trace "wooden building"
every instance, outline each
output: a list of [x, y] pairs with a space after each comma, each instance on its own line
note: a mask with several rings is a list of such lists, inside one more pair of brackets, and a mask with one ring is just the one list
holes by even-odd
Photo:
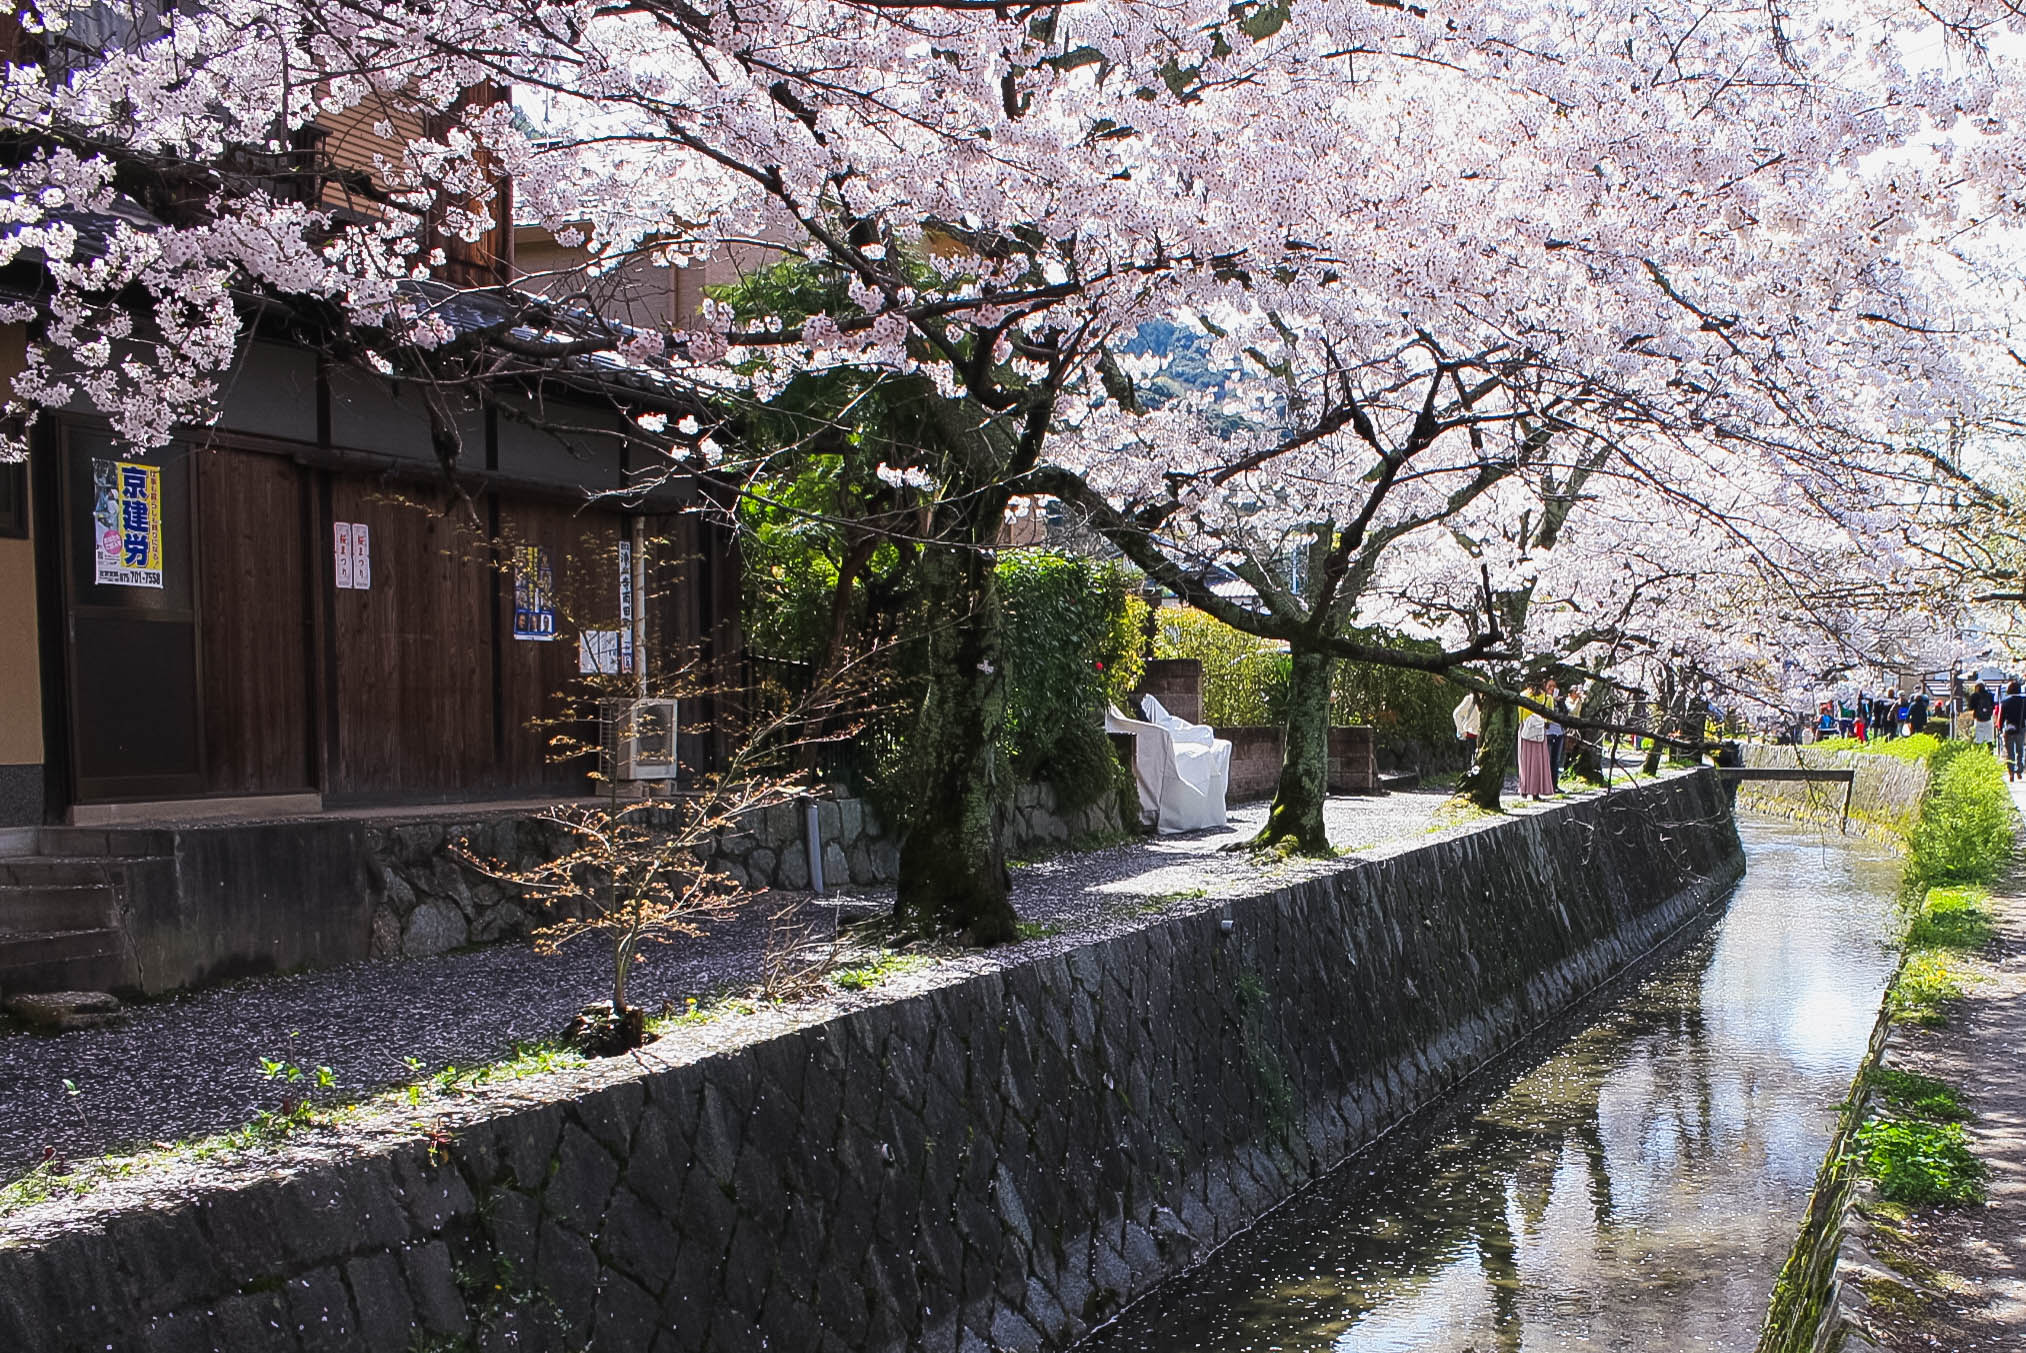
[[[0, 735], [3, 822], [111, 822], [197, 813], [289, 813], [341, 805], [517, 799], [585, 792], [589, 759], [555, 760], [551, 739], [592, 731], [566, 721], [596, 685], [581, 669], [631, 654], [620, 543], [643, 542], [649, 676], [667, 680], [679, 664], [730, 660], [737, 650], [737, 574], [729, 540], [685, 483], [609, 499], [634, 478], [620, 414], [567, 390], [543, 391], [543, 430], [514, 417], [527, 400], [508, 396], [467, 412], [462, 502], [444, 485], [417, 390], [325, 366], [306, 349], [258, 339], [248, 343], [217, 422], [158, 454], [138, 456], [95, 417], [67, 412], [44, 420], [28, 467], [9, 471], [15, 540], [0, 542], [0, 605], [9, 624]], [[139, 541], [121, 558], [107, 523], [138, 512]], [[709, 763], [708, 738], [690, 735], [684, 760]]]

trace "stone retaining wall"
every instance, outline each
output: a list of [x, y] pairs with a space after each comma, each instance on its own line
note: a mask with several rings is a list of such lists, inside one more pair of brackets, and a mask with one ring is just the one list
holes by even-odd
[[895, 982], [896, 997], [831, 1016], [755, 1015], [702, 1048], [706, 1035], [458, 1102], [424, 1127], [398, 1106], [300, 1146], [285, 1168], [256, 1156], [172, 1180], [114, 1181], [85, 1199], [20, 1213], [0, 1237], [0, 1347], [50, 1353], [511, 1347], [520, 1350], [1027, 1350], [1060, 1348], [1362, 1148], [1679, 933], [1739, 878], [1744, 863], [1723, 788], [1703, 771], [1480, 826], [1089, 942], [1043, 942], [952, 961]]
[[1854, 1209], [1862, 1191], [1870, 1190], [1848, 1148], [1857, 1129], [1871, 1114], [1870, 1074], [1886, 1055], [1892, 1023], [1890, 1007], [1883, 1006], [1816, 1179], [1800, 1234], [1781, 1272], [1755, 1353], [1858, 1353], [1875, 1348], [1862, 1317], [1864, 1294], [1846, 1279], [1875, 1269], [1865, 1246], [1866, 1227]]
[[[1747, 768], [1800, 767], [1855, 770], [1857, 774], [1851, 789], [1850, 816], [1852, 825], [1868, 834], [1900, 844], [1917, 816], [1928, 782], [1928, 765], [1878, 753], [1820, 750], [1810, 747], [1746, 744], [1741, 748]], [[1845, 787], [1839, 783], [1746, 781], [1739, 784], [1739, 806], [1780, 816], [1813, 820], [1841, 820]]]
[[[554, 856], [561, 843], [555, 830], [522, 814], [423, 821], [367, 828], [364, 841], [373, 957], [422, 957], [470, 944], [524, 935], [542, 919], [513, 892], [458, 865], [449, 853], [450, 844], [467, 837], [478, 855], [523, 865]], [[869, 801], [847, 796], [815, 799], [824, 883], [827, 891], [892, 884], [898, 875], [898, 843]], [[721, 841], [718, 866], [752, 887], [802, 892], [811, 886], [805, 803], [776, 805], [752, 814], [744, 830]], [[1053, 854], [1075, 843], [1121, 836], [1115, 795], [1069, 813], [1060, 809], [1053, 786], [1042, 784], [1015, 787], [1006, 840], [1009, 858], [1031, 858]]]

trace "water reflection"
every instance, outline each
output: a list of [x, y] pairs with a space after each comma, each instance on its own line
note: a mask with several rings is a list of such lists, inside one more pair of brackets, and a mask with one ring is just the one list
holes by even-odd
[[1882, 850], [1790, 824], [1750, 822], [1742, 826], [1751, 868], [1718, 926], [1504, 1092], [1418, 1149], [1327, 1182], [1193, 1275], [1088, 1342], [1089, 1353], [1340, 1349], [1344, 1353], [1518, 1353], [1522, 1350], [1749, 1349], [1835, 1121], [1833, 1112], [1860, 1057], [1890, 965], [1884, 945], [1898, 865]]

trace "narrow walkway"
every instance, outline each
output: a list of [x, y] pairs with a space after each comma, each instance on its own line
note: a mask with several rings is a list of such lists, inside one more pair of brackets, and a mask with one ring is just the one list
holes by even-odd
[[[0, 1038], [0, 1182], [13, 1177], [51, 1149], [75, 1159], [228, 1129], [277, 1104], [283, 1091], [259, 1072], [261, 1058], [332, 1068], [340, 1094], [354, 1096], [416, 1079], [451, 1064], [474, 1065], [503, 1056], [518, 1041], [552, 1038], [579, 1007], [609, 992], [609, 953], [594, 940], [547, 959], [518, 942], [406, 962], [373, 962], [245, 981], [139, 1007], [120, 1026], [50, 1037], [21, 1034]], [[1250, 891], [1265, 878], [1286, 882], [1325, 865], [1302, 862], [1264, 865], [1218, 849], [1256, 831], [1264, 820], [1264, 804], [1234, 808], [1230, 828], [1064, 856], [1015, 870], [1014, 901], [1021, 917], [1066, 937], [1091, 938], [1137, 924], [1163, 904]], [[828, 933], [838, 920], [885, 909], [891, 893], [820, 900], [785, 894], [763, 897], [698, 938], [650, 948], [629, 995], [647, 1007], [755, 984], [761, 975], [771, 917], [793, 903], [795, 920]], [[1403, 847], [1436, 828], [1445, 793], [1416, 791], [1330, 801], [1330, 839], [1349, 852]]]
[[[2026, 859], [2016, 857], [2010, 873], [1997, 885], [1990, 903], [1997, 934], [1985, 958], [1989, 978], [1970, 993], [1941, 1030], [1897, 1033], [1894, 1063], [1943, 1080], [1961, 1089], [1977, 1118], [1966, 1127], [1973, 1152], [1990, 1167], [1988, 1204], [1964, 1209], [1917, 1209], [1906, 1229], [1912, 1257], [1935, 1274], [1929, 1286], [1946, 1294], [1915, 1311], [1879, 1315], [1885, 1347], [1899, 1353], [1945, 1349], [1963, 1353], [2026, 1349]], [[2026, 816], [2026, 781], [2012, 786], [2015, 805]]]

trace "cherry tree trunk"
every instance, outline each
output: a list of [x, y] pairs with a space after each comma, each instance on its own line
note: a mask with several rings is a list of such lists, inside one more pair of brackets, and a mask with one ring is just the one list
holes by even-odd
[[1296, 647], [1292, 654], [1284, 735], [1283, 764], [1267, 823], [1253, 843], [1258, 846], [1274, 845], [1291, 838], [1303, 853], [1320, 855], [1330, 853], [1324, 816], [1328, 787], [1328, 739], [1333, 659], [1325, 652]]
[[991, 553], [983, 548], [931, 546], [922, 559], [922, 580], [931, 618], [925, 700], [909, 737], [915, 793], [900, 852], [894, 920], [905, 930], [926, 935], [960, 932], [965, 943], [985, 946], [1018, 938], [1002, 838], [1011, 783], [1000, 745], [1006, 694], [1001, 650], [1003, 615]]
[[1477, 807], [1490, 811], [1499, 811], [1506, 780], [1515, 762], [1517, 725], [1512, 706], [1491, 703], [1483, 714], [1476, 763], [1459, 782], [1458, 795]]

